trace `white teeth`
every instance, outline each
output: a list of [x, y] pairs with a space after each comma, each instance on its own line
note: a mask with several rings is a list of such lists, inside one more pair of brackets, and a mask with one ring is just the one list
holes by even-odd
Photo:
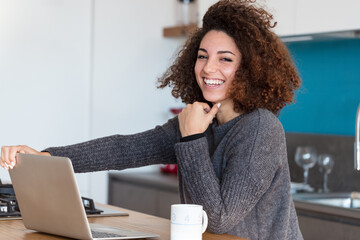
[[204, 78], [204, 82], [208, 85], [220, 85], [224, 83], [224, 81], [222, 80], [214, 79], [210, 79]]

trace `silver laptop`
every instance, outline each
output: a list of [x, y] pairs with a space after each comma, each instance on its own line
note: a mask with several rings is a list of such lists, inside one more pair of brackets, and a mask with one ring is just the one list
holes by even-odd
[[155, 238], [160, 236], [158, 235], [95, 224], [93, 225], [88, 223], [85, 211], [78, 188], [70, 159], [62, 157], [53, 157], [25, 154], [17, 154], [17, 165], [9, 172], [24, 223], [26, 228], [46, 233], [78, 239], [124, 239]]

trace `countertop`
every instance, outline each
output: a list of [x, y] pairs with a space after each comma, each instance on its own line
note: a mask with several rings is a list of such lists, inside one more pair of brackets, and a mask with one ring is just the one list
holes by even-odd
[[[139, 173], [129, 172], [113, 172], [109, 174], [110, 178], [116, 179], [127, 182], [144, 186], [149, 186], [174, 192], [178, 192], [178, 183], [176, 175], [169, 174], [165, 174], [159, 171], [152, 171], [150, 172]], [[349, 221], [358, 221], [360, 225], [360, 209], [349, 209], [311, 203], [299, 200], [297, 196], [302, 193], [298, 193], [293, 195], [294, 203], [298, 214], [314, 215], [314, 217], [331, 218], [333, 217], [340, 218], [338, 217], [345, 218]]]
[[[112, 206], [101, 204], [96, 204], [101, 206], [121, 211], [128, 212], [130, 216], [108, 217], [88, 218], [89, 222], [99, 224], [130, 229], [147, 232], [160, 235], [159, 240], [170, 240], [170, 221], [166, 219], [153, 216], [129, 210]], [[0, 225], [0, 240], [37, 240], [60, 239], [69, 239], [66, 238], [39, 233], [25, 228], [22, 220], [8, 220], [6, 221], [2, 221]], [[205, 232], [203, 235], [203, 240], [246, 240], [242, 238], [224, 234], [220, 235]]]
[[178, 180], [177, 175], [171, 174], [167, 174], [163, 173], [159, 171], [153, 171], [137, 173], [131, 172], [111, 172], [109, 173], [109, 177], [115, 179], [125, 182], [137, 184], [144, 186], [148, 186], [155, 187], [159, 189], [174, 192], [178, 192]]
[[[299, 215], [316, 218], [348, 224], [360, 226], [360, 208], [349, 208], [329, 205], [317, 203], [310, 202], [301, 199], [302, 197], [302, 193], [297, 193], [293, 195], [294, 204], [298, 214]], [[337, 193], [340, 194], [342, 193]]]

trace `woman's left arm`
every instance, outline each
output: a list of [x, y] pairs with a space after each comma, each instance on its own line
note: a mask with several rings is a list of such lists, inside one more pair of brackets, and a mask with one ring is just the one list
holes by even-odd
[[284, 134], [282, 126], [275, 117], [270, 117], [271, 122], [259, 113], [258, 121], [248, 121], [249, 126], [237, 128], [229, 141], [230, 146], [224, 154], [227, 163], [223, 173], [221, 181], [217, 178], [209, 153], [208, 144], [205, 137], [188, 142], [178, 143], [175, 146], [178, 163], [189, 196], [194, 203], [202, 205], [209, 216], [209, 231], [217, 233], [225, 233], [232, 229], [242, 219], [250, 212], [269, 188], [273, 180], [276, 173], [281, 166], [282, 161], [286, 155], [286, 150]]

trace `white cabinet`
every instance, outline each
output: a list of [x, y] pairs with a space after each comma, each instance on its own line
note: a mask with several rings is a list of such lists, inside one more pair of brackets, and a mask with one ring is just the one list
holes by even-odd
[[278, 23], [274, 29], [275, 33], [276, 33], [281, 36], [292, 35], [296, 34], [295, 33], [295, 24], [296, 0], [265, 0], [266, 8], [273, 15], [274, 21]]
[[[317, 33], [360, 29], [360, 1], [356, 0], [344, 0], [340, 2], [333, 0], [258, 0], [257, 4], [264, 6], [269, 12], [273, 14], [275, 20], [278, 24], [275, 28], [276, 33], [281, 36], [296, 35]], [[217, 1], [215, 0], [199, 0], [199, 19], [202, 19], [202, 17], [210, 6]]]
[[[274, 20], [278, 23], [274, 30], [278, 35], [293, 35], [295, 32], [295, 12], [296, 0], [257, 0], [257, 4], [263, 7], [271, 13], [274, 17]], [[202, 19], [204, 15], [210, 6], [217, 2], [217, 0], [199, 0], [198, 6], [199, 10], [199, 25], [202, 26]]]
[[296, 0], [296, 34], [302, 34], [322, 32], [341, 31], [345, 30], [360, 29], [360, 0], [345, 0], [341, 1], [329, 0]]
[[274, 19], [279, 24], [275, 27], [275, 31], [279, 36], [297, 35], [339, 31], [358, 29], [360, 29], [360, 1], [356, 0], [345, 0], [340, 2], [333, 0], [258, 0], [259, 3], [266, 5], [267, 10], [274, 15]]
[[278, 26], [275, 28], [275, 32], [281, 36], [309, 34], [325, 32], [342, 31], [347, 30], [360, 29], [360, 1], [356, 0], [345, 0], [340, 2], [333, 0], [262, 0], [268, 6], [268, 10], [274, 15], [274, 19], [278, 22]]

